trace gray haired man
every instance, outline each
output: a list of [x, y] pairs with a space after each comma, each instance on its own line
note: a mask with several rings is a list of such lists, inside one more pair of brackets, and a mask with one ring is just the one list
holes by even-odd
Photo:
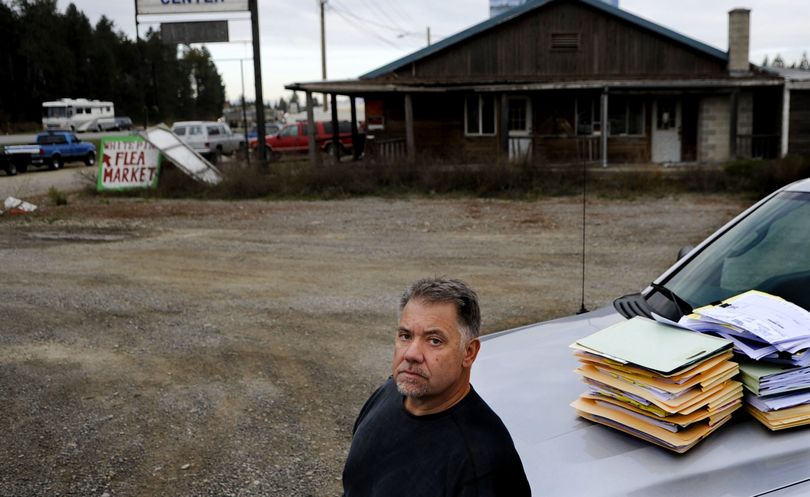
[[523, 467], [508, 431], [498, 417], [478, 395], [470, 384], [470, 371], [480, 348], [480, 313], [477, 294], [463, 281], [440, 277], [418, 280], [405, 291], [400, 302], [400, 319], [396, 334], [391, 378], [372, 395], [363, 407], [354, 426], [352, 444], [343, 473], [344, 497], [451, 496], [489, 496], [522, 497], [531, 495]]

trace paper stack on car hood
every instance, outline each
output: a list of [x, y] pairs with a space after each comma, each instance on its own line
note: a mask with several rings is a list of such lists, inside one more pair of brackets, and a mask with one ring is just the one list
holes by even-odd
[[571, 404], [582, 417], [614, 428], [677, 452], [685, 452], [730, 419], [731, 413], [741, 406], [742, 384], [731, 379], [739, 372], [738, 365], [732, 361], [732, 345], [730, 341], [669, 326], [641, 317], [618, 323], [579, 340], [570, 346], [581, 365], [577, 371], [589, 389]]

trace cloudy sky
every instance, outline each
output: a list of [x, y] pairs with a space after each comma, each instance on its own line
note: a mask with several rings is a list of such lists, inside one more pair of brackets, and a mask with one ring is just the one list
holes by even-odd
[[[330, 80], [354, 78], [421, 48], [426, 44], [428, 27], [434, 42], [487, 19], [489, 15], [489, 0], [328, 0], [326, 7], [327, 75]], [[803, 52], [810, 52], [810, 32], [806, 29], [810, 16], [810, 2], [789, 0], [620, 0], [620, 8], [725, 51], [727, 47], [727, 12], [735, 7], [751, 8], [751, 61], [758, 64], [767, 56], [781, 55], [788, 63], [799, 60]], [[259, 0], [262, 67], [265, 100], [274, 100], [289, 93], [282, 86], [291, 82], [321, 80], [319, 0]], [[239, 18], [229, 21], [231, 43], [207, 45], [225, 79], [227, 98], [234, 100], [241, 96], [240, 59], [251, 59], [249, 20], [243, 15], [227, 14]], [[131, 38], [135, 37], [134, 0], [72, 0], [94, 24], [103, 15], [113, 20], [119, 30]], [[252, 61], [244, 60], [245, 93], [248, 100], [254, 96]], [[151, 27], [159, 30], [160, 19], [142, 17], [139, 31], [142, 35]], [[71, 0], [58, 0], [59, 9], [63, 12]], [[170, 20], [206, 20], [203, 16]]]

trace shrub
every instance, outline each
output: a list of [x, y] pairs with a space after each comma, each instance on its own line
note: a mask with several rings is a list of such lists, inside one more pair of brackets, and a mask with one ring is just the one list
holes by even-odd
[[47, 193], [48, 197], [54, 205], [59, 206], [67, 205], [68, 201], [65, 193], [55, 187], [51, 186]]

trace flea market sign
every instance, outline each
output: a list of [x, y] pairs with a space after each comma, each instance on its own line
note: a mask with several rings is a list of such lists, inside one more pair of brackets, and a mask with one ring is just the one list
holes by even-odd
[[135, 189], [133, 188], [155, 188], [157, 184], [161, 156], [159, 150], [139, 136], [105, 138], [101, 139], [101, 145], [97, 187], [98, 191]]
[[249, 11], [248, 0], [137, 0], [136, 5], [138, 15], [151, 14], [178, 14], [197, 13]]

